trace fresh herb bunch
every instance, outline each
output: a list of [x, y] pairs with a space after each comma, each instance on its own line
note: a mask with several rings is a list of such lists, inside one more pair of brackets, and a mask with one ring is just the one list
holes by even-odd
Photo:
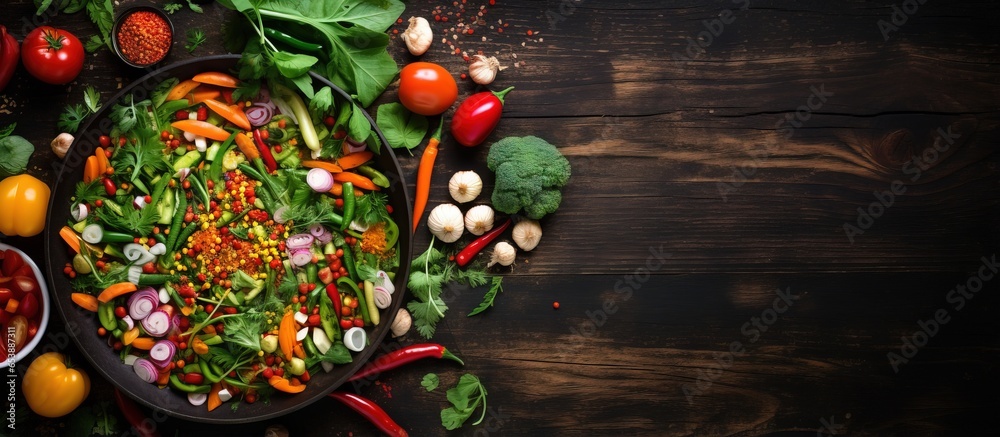
[[[246, 18], [245, 22], [225, 27], [225, 37], [229, 51], [244, 53], [239, 76], [244, 79], [261, 79], [268, 75], [269, 67], [273, 65], [280, 74], [294, 83], [310, 99], [315, 94], [307, 71], [313, 70], [329, 79], [352, 95], [364, 106], [369, 106], [387, 87], [398, 72], [398, 67], [387, 51], [389, 36], [384, 32], [399, 18], [405, 7], [400, 0], [302, 0], [298, 1], [276, 0], [218, 0], [227, 8], [238, 11]], [[302, 41], [288, 34], [308, 36], [320, 39], [314, 42]], [[276, 38], [274, 31], [283, 35]]]
[[456, 264], [449, 260], [444, 252], [435, 247], [435, 240], [432, 236], [431, 243], [426, 251], [411, 262], [411, 269], [407, 286], [414, 298], [407, 306], [413, 317], [414, 323], [419, 333], [425, 338], [430, 339], [434, 334], [438, 322], [444, 317], [448, 307], [440, 296], [445, 286], [452, 283], [463, 284], [472, 287], [484, 286], [488, 281], [487, 275], [482, 270], [470, 269], [466, 270], [458, 269]]
[[87, 86], [84, 90], [84, 104], [75, 104], [66, 106], [64, 112], [60, 115], [57, 127], [69, 133], [74, 133], [79, 130], [79, 126], [86, 118], [100, 110], [101, 106], [100, 101], [100, 94], [93, 86]]
[[195, 49], [207, 41], [207, 38], [204, 31], [200, 29], [196, 28], [192, 28], [187, 31], [186, 35], [187, 39], [187, 43], [185, 44], [185, 48], [189, 53], [193, 53]]
[[482, 404], [482, 413], [479, 419], [472, 425], [477, 425], [483, 421], [487, 410], [486, 403], [487, 392], [480, 379], [472, 374], [466, 373], [460, 379], [457, 385], [447, 391], [446, 396], [452, 406], [441, 411], [442, 424], [446, 429], [451, 430], [460, 428]]

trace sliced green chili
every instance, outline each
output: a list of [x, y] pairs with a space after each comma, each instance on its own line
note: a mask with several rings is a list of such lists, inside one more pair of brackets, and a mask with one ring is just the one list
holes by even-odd
[[303, 41], [293, 36], [278, 30], [264, 27], [264, 34], [269, 38], [271, 38], [294, 48], [307, 51], [319, 51], [322, 49], [322, 45], [309, 42]]
[[171, 386], [180, 391], [187, 393], [207, 393], [211, 391], [211, 385], [194, 385], [183, 383], [175, 373], [170, 376], [170, 382]]

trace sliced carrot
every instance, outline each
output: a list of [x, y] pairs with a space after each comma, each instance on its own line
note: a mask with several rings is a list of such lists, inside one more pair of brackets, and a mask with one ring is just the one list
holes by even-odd
[[60, 229], [59, 234], [75, 253], [80, 253], [80, 238], [74, 230], [68, 226], [64, 226]]
[[307, 168], [318, 168], [326, 170], [332, 173], [339, 173], [343, 171], [343, 168], [335, 164], [328, 162], [324, 161], [312, 160], [305, 160], [300, 163]]
[[87, 158], [85, 165], [83, 179], [84, 183], [89, 183], [98, 178], [99, 176], [100, 164], [98, 158], [93, 155]]
[[112, 285], [106, 288], [99, 294], [98, 299], [101, 302], [108, 302], [119, 296], [133, 292], [137, 290], [137, 286], [130, 282], [121, 282]]
[[359, 151], [348, 155], [344, 155], [337, 159], [337, 164], [343, 169], [350, 169], [358, 167], [369, 161], [375, 155], [370, 151]]
[[190, 306], [186, 306], [181, 308], [181, 312], [184, 316], [188, 316], [192, 314], [194, 310], [194, 308]]
[[230, 133], [224, 129], [207, 122], [198, 120], [192, 120], [181, 120], [171, 123], [172, 128], [173, 127], [192, 134], [201, 136], [218, 141], [225, 141], [230, 135]]
[[302, 347], [301, 343], [298, 343], [294, 345], [293, 350], [293, 354], [297, 357], [301, 359], [305, 359], [306, 358], [306, 354], [303, 347]]
[[341, 197], [343, 194], [343, 187], [341, 183], [335, 182], [334, 182], [333, 186], [329, 192], [332, 195], [336, 197]]
[[106, 170], [110, 167], [110, 163], [107, 157], [105, 150], [101, 147], [97, 147], [94, 155], [97, 159], [98, 165], [98, 174], [102, 176], [106, 174]]
[[245, 113], [216, 100], [209, 99], [202, 102], [211, 110], [242, 129], [247, 130], [251, 130], [251, 125]]
[[221, 96], [221, 91], [213, 87], [208, 88], [200, 87], [194, 90], [191, 95], [191, 99], [188, 100], [192, 105], [205, 102], [205, 101], [215, 99]]
[[161, 387], [166, 386], [169, 382], [169, 378], [171, 374], [171, 370], [170, 366], [165, 366], [158, 374], [156, 384]]
[[168, 94], [166, 98], [167, 101], [179, 100], [186, 97], [189, 93], [200, 85], [200, 83], [196, 81], [192, 80], [186, 80], [181, 82], [174, 86]]
[[131, 344], [133, 348], [144, 350], [151, 350], [155, 344], [156, 340], [150, 337], [139, 337], [134, 339]]
[[235, 141], [240, 151], [245, 155], [247, 159], [252, 160], [256, 159], [260, 157], [260, 153], [253, 141], [249, 136], [241, 132], [236, 134]]
[[95, 313], [98, 309], [99, 303], [96, 297], [86, 293], [71, 293], [71, 300], [79, 306], [84, 309]]
[[292, 312], [288, 312], [284, 316], [280, 323], [278, 336], [279, 346], [283, 354], [285, 360], [290, 360], [293, 356], [293, 349], [296, 343], [296, 333], [294, 316]]
[[292, 386], [288, 380], [280, 376], [274, 375], [268, 381], [271, 386], [280, 391], [293, 394], [300, 393], [306, 389], [306, 385], [302, 384]]
[[220, 72], [206, 72], [195, 75], [192, 80], [197, 82], [229, 88], [236, 88], [240, 85], [238, 79], [228, 74]]
[[341, 173], [334, 173], [333, 175], [335, 182], [352, 182], [355, 187], [372, 191], [376, 191], [380, 189], [367, 177], [351, 172], [343, 172]]
[[206, 404], [209, 412], [217, 408], [222, 405], [222, 401], [219, 395], [219, 391], [221, 391], [222, 387], [221, 383], [213, 383], [211, 387], [211, 391], [209, 392]]

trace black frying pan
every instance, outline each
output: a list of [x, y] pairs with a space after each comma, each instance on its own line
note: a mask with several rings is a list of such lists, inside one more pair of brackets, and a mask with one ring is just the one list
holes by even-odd
[[[136, 101], [145, 99], [157, 84], [172, 76], [183, 80], [203, 71], [229, 71], [235, 69], [239, 55], [223, 55], [195, 59], [167, 66], [150, 73], [125, 88], [105, 104], [101, 110], [84, 125], [63, 162], [55, 164], [60, 167], [57, 182], [52, 193], [45, 238], [49, 281], [52, 291], [52, 299], [70, 334], [82, 353], [102, 376], [129, 396], [150, 407], [181, 419], [220, 424], [260, 421], [289, 413], [321, 399], [343, 383], [366, 363], [385, 336], [403, 299], [411, 254], [411, 207], [396, 157], [390, 148], [384, 147], [376, 159], [378, 167], [390, 179], [391, 185], [386, 191], [393, 210], [392, 217], [399, 226], [400, 267], [395, 278], [396, 292], [391, 306], [382, 312], [380, 325], [369, 331], [369, 347], [355, 355], [353, 363], [336, 367], [332, 372], [313, 375], [304, 392], [296, 395], [277, 393], [270, 397], [270, 402], [243, 403], [234, 411], [228, 402], [210, 413], [205, 406], [192, 406], [180, 392], [167, 388], [161, 389], [138, 379], [131, 368], [123, 364], [116, 353], [96, 333], [99, 324], [95, 314], [81, 309], [70, 301], [71, 286], [60, 268], [72, 259], [72, 252], [59, 236], [58, 231], [70, 221], [70, 206], [76, 183], [81, 180], [86, 157], [92, 154], [98, 142], [98, 136], [109, 132], [111, 126], [108, 116], [113, 104], [129, 93], [133, 93]], [[328, 86], [346, 102], [351, 98], [341, 89], [320, 76], [312, 74], [314, 83]], [[383, 145], [387, 142], [370, 117], [365, 114]]]

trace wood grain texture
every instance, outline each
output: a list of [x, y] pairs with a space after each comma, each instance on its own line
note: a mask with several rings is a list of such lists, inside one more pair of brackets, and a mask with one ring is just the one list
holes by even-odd
[[[467, 360], [464, 370], [448, 363], [421, 362], [382, 376], [379, 385], [359, 387], [415, 435], [707, 435], [756, 436], [790, 431], [808, 435], [986, 435], [992, 433], [1000, 342], [997, 333], [998, 281], [992, 280], [960, 309], [948, 297], [1000, 249], [1000, 133], [1000, 33], [995, 32], [1000, 5], [990, 1], [925, 2], [885, 39], [879, 27], [903, 1], [720, 1], [500, 0], [483, 17], [488, 24], [507, 22], [504, 34], [484, 29], [452, 41], [464, 48], [497, 55], [506, 66], [496, 85], [517, 87], [506, 99], [504, 118], [494, 137], [538, 135], [557, 145], [574, 167], [560, 212], [543, 219], [543, 243], [529, 254], [521, 254], [495, 307], [478, 317], [466, 318], [485, 290], [449, 289], [450, 312], [434, 338]], [[81, 100], [82, 85], [96, 86], [105, 98], [140, 76], [104, 51], [90, 57], [81, 79], [67, 87], [43, 86], [21, 69], [0, 98], [0, 125], [17, 120], [20, 133], [38, 145], [29, 172], [53, 182], [49, 147], [61, 105]], [[283, 423], [297, 435], [371, 435], [376, 429], [331, 400], [268, 423], [222, 428], [169, 420], [161, 425], [167, 434], [257, 435], [269, 423]], [[438, 412], [447, 405], [443, 392], [466, 370], [482, 377], [490, 393], [488, 421], [450, 434], [441, 429]], [[452, 172], [473, 169], [483, 176], [488, 194], [494, 182], [484, 163], [487, 147], [466, 149], [444, 139], [428, 207], [450, 200], [444, 185]], [[196, 26], [209, 31], [209, 41], [195, 56], [222, 53], [218, 25], [230, 15], [215, 5], [202, 16], [185, 11], [174, 15], [178, 30]], [[901, 349], [938, 310], [946, 310], [951, 319], [896, 373], [886, 355]], [[440, 63], [457, 75], [466, 65], [439, 37], [452, 38], [441, 22], [431, 22], [439, 35], [425, 60]], [[4, 7], [0, 23], [16, 30], [33, 9], [29, 1], [15, 0]], [[82, 36], [92, 33], [91, 24], [81, 14], [52, 21]], [[789, 290], [798, 298], [767, 325], [778, 290]], [[452, 2], [409, 1], [405, 15], [430, 16], [434, 7]], [[878, 216], [850, 241], [843, 225], [859, 226], [859, 210]], [[443, 387], [429, 394], [418, 383], [429, 371], [440, 374]], [[421, 151], [399, 157], [405, 174], [412, 179]], [[725, 17], [724, 27], [698, 47], [699, 33]], [[389, 50], [400, 63], [415, 61], [395, 39]], [[170, 61], [191, 58], [176, 40]], [[38, 239], [5, 239], [30, 251]], [[95, 399], [107, 398], [109, 385], [95, 382]], [[897, 182], [890, 208], [876, 205]], [[736, 341], [746, 351], [729, 359], [726, 353]], [[426, 247], [430, 235], [417, 233], [413, 246]], [[463, 97], [477, 90], [470, 82], [459, 82]], [[396, 101], [394, 84], [378, 103]], [[412, 332], [402, 343], [419, 341]]]

